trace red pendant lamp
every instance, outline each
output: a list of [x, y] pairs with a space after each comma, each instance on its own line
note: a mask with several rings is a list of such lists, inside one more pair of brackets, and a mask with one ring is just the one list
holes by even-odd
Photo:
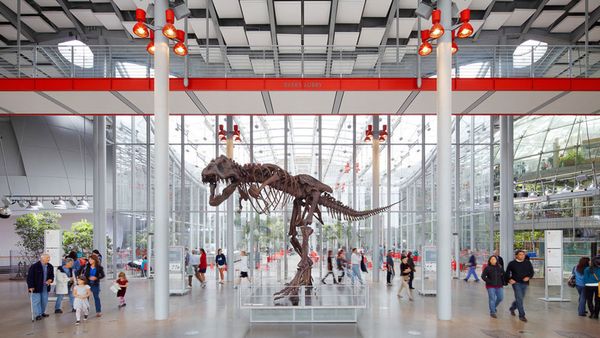
[[173, 48], [174, 53], [179, 56], [184, 56], [188, 54], [188, 50], [184, 43], [185, 37], [185, 32], [181, 30], [177, 30], [176, 33], [176, 38], [178, 41]]
[[421, 32], [421, 38], [422, 42], [418, 50], [419, 55], [423, 56], [427, 56], [431, 53], [433, 49], [432, 45], [427, 41], [430, 37], [430, 31], [428, 30], [424, 30], [422, 31]]
[[457, 44], [455, 40], [455, 33], [456, 32], [452, 31], [452, 42], [451, 47], [452, 55], [454, 55], [459, 49]]
[[151, 55], [154, 55], [155, 51], [154, 38], [154, 31], [151, 30], [150, 33], [150, 41], [147, 46], [146, 48], [147, 52]]
[[162, 30], [164, 36], [165, 36], [170, 39], [175, 39], [177, 36], [177, 30], [175, 26], [174, 27], [175, 16], [174, 11], [170, 8], [168, 9], [167, 9], [165, 14], [166, 16], [166, 23]]
[[470, 21], [470, 9], [464, 9], [460, 14], [460, 22], [462, 22], [461, 26], [458, 28], [457, 35], [458, 38], [467, 38], [471, 36], [473, 34], [474, 30], [472, 26], [469, 21]]
[[437, 39], [444, 35], [444, 31], [445, 33], [444, 27], [440, 24], [441, 16], [441, 12], [439, 9], [435, 9], [437, 10], [432, 11], [432, 24], [433, 24], [430, 31], [430, 37], [433, 39]]
[[136, 19], [137, 23], [134, 25], [133, 29], [133, 33], [137, 36], [141, 38], [146, 38], [150, 36], [149, 30], [145, 23], [146, 19], [146, 13], [143, 9], [137, 8], [136, 11]]

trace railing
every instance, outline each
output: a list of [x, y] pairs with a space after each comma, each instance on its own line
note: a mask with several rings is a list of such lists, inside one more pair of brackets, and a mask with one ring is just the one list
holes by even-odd
[[[334, 78], [357, 77], [376, 77], [427, 78], [435, 76], [436, 62], [435, 52], [425, 57], [417, 57], [417, 46], [391, 46], [371, 47], [349, 46], [244, 46], [240, 47], [224, 46], [190, 46], [188, 58], [177, 57], [171, 52], [171, 76], [176, 78], [191, 77], [233, 78], [238, 77], [329, 77]], [[20, 51], [15, 47], [0, 47], [0, 76], [7, 78], [141, 78], [153, 77], [153, 57], [147, 53], [144, 45], [110, 46], [22, 46]], [[587, 56], [583, 46], [460, 46], [460, 50], [453, 56], [453, 78], [555, 78], [600, 77], [600, 46], [589, 46]]]

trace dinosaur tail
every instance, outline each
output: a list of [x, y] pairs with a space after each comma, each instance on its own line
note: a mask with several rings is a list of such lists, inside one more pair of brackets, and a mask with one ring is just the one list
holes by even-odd
[[319, 200], [319, 204], [327, 208], [330, 215], [335, 218], [340, 220], [355, 221], [362, 220], [386, 211], [395, 205], [399, 203], [399, 202], [386, 206], [370, 210], [358, 211], [351, 208], [345, 205], [330, 195], [326, 193], [321, 195]]

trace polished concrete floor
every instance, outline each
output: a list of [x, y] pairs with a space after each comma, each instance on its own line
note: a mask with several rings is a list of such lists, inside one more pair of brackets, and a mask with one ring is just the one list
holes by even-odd
[[[103, 317], [99, 318], [93, 317], [79, 326], [74, 325], [75, 318], [73, 313], [53, 314], [53, 303], [49, 304], [48, 311], [50, 317], [38, 322], [31, 323], [28, 296], [23, 281], [0, 281], [0, 337], [66, 337], [77, 336], [100, 337], [226, 337], [230, 338], [245, 337], [332, 337], [425, 337], [558, 337], [583, 338], [600, 337], [600, 321], [577, 316], [575, 289], [566, 288], [572, 302], [548, 303], [537, 299], [543, 296], [543, 282], [538, 280], [533, 282], [526, 299], [526, 309], [529, 322], [525, 323], [510, 315], [507, 309], [514, 298], [511, 289], [506, 288], [505, 301], [500, 305], [498, 319], [489, 318], [487, 307], [487, 296], [483, 284], [453, 280], [453, 303], [454, 319], [450, 321], [436, 321], [436, 297], [415, 295], [414, 302], [396, 298], [398, 279], [393, 287], [387, 287], [382, 283], [370, 286], [370, 307], [363, 311], [357, 324], [249, 324], [247, 312], [238, 308], [237, 291], [230, 286], [218, 286], [211, 277], [207, 288], [201, 289], [196, 281], [190, 295], [170, 297], [171, 315], [169, 321], [153, 321], [152, 281], [143, 279], [130, 279], [130, 287], [127, 293], [127, 306], [121, 310], [117, 308], [117, 298], [108, 290], [109, 282], [105, 282], [102, 293]], [[68, 302], [63, 302], [63, 309], [69, 309]]]

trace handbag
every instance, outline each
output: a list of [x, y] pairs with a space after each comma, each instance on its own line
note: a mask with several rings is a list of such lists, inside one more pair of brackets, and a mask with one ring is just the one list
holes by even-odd
[[576, 285], [576, 280], [575, 275], [571, 275], [568, 280], [567, 283], [568, 286], [572, 288], [574, 288]]

